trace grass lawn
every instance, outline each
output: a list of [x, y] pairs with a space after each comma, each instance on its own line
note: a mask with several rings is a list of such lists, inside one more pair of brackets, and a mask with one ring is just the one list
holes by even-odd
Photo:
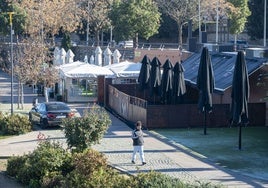
[[179, 129], [155, 129], [154, 131], [159, 134], [198, 153], [206, 157], [210, 160], [222, 166], [242, 173], [250, 176], [268, 180], [268, 127], [242, 127], [242, 148], [240, 151], [238, 148], [238, 136], [239, 131], [238, 127], [233, 127], [231, 128], [207, 128], [207, 135], [203, 135], [203, 128]]

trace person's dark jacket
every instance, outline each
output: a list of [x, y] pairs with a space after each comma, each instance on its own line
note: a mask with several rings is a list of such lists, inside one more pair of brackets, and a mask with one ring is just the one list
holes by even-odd
[[142, 146], [144, 143], [143, 134], [142, 130], [139, 130], [135, 129], [134, 131], [133, 129], [132, 135], [133, 145], [136, 146]]

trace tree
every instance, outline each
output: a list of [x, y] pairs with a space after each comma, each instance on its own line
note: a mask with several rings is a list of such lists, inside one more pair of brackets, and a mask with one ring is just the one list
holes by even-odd
[[112, 24], [114, 28], [115, 40], [128, 40], [131, 38], [135, 39], [135, 46], [137, 46], [138, 40], [138, 35], [147, 39], [153, 35], [157, 33], [160, 26], [160, 17], [161, 15], [155, 2], [151, 0], [131, 0], [127, 1], [115, 1], [111, 10], [110, 17], [112, 21]]
[[182, 45], [182, 30], [184, 25], [186, 25], [189, 21], [194, 19], [194, 17], [198, 17], [198, 1], [194, 0], [167, 0], [169, 1], [163, 0], [157, 0], [158, 5], [162, 11], [173, 19], [174, 19], [178, 26], [178, 43], [181, 47]]
[[110, 26], [110, 20], [108, 16], [109, 11], [110, 11], [112, 0], [81, 0], [80, 4], [79, 5], [80, 12], [81, 22], [86, 23], [87, 37], [88, 37], [89, 30], [90, 28], [92, 33], [95, 33], [95, 37], [97, 46], [99, 46], [99, 42], [100, 40], [99, 36], [101, 31], [108, 29]]
[[[63, 0], [59, 1], [43, 0], [36, 1], [30, 0], [18, 0], [16, 1], [12, 1], [12, 5], [15, 7], [21, 7], [26, 13], [26, 19], [24, 27], [25, 28], [24, 32], [29, 38], [25, 42], [26, 46], [22, 51], [28, 51], [27, 54], [20, 55], [19, 59], [18, 64], [28, 62], [29, 64], [25, 66], [33, 65], [30, 68], [32, 76], [26, 77], [32, 79], [31, 81], [35, 83], [39, 82], [44, 85], [44, 90], [46, 101], [48, 101], [48, 95], [47, 91], [48, 87], [53, 86], [55, 82], [58, 78], [57, 71], [56, 72], [50, 63], [50, 55], [49, 50], [53, 44], [48, 39], [52, 39], [54, 42], [54, 35], [58, 33], [60, 30], [66, 32], [71, 32], [75, 30], [79, 24], [79, 17], [76, 11], [77, 6], [76, 1]], [[19, 69], [24, 66], [17, 66], [17, 69]], [[18, 73], [23, 72], [18, 70]], [[38, 78], [36, 77], [38, 74]]]
[[[168, 15], [169, 16], [177, 23], [178, 27], [178, 43], [181, 47], [182, 43], [182, 31], [183, 27], [187, 25], [190, 20], [191, 20], [193, 24], [195, 29], [198, 27], [199, 17], [199, 1], [195, 0], [157, 0], [159, 6], [163, 13]], [[228, 17], [227, 12], [227, 10], [232, 11], [233, 11], [232, 4], [229, 3], [224, 0], [200, 0], [200, 11], [201, 23], [204, 17], [207, 21], [211, 22], [215, 22], [216, 20], [217, 8], [219, 4], [219, 17]]]
[[[14, 59], [15, 61], [14, 72], [19, 81], [20, 90], [18, 96], [19, 97], [18, 104], [18, 108], [20, 102], [23, 109], [23, 86], [26, 82], [30, 82], [34, 85], [37, 85], [39, 83], [43, 83], [47, 87], [52, 87], [59, 79], [58, 70], [49, 63], [51, 61], [49, 55], [43, 56], [43, 53], [48, 54], [50, 53], [49, 48], [44, 48], [40, 43], [42, 42], [36, 42], [36, 39], [28, 38], [23, 40], [23, 41], [18, 47], [18, 49]], [[46, 95], [46, 101], [48, 101], [48, 96]], [[46, 94], [46, 90], [45, 93]]]
[[7, 12], [14, 12], [13, 16], [12, 17], [12, 22], [14, 30], [15, 35], [22, 35], [25, 29], [26, 16], [27, 16], [25, 11], [17, 4], [11, 4], [10, 1], [6, 0], [2, 0], [0, 4], [0, 23], [2, 27], [0, 27], [0, 33], [4, 34], [10, 34], [10, 23], [9, 14], [8, 16]]
[[65, 135], [67, 139], [67, 141], [68, 147], [74, 151], [78, 151], [80, 152], [90, 147], [94, 144], [99, 143], [99, 142], [108, 128], [111, 123], [111, 120], [108, 113], [102, 108], [98, 108], [98, 107], [94, 105], [90, 110], [91, 111], [84, 111], [84, 113], [82, 117], [69, 118], [65, 119], [64, 118], [63, 124]]
[[236, 42], [238, 33], [239, 34], [245, 29], [245, 25], [247, 21], [247, 17], [250, 16], [251, 13], [248, 7], [248, 0], [228, 0], [228, 2], [232, 3], [234, 6], [236, 10], [231, 12], [229, 12], [230, 24], [230, 33], [235, 35], [235, 38], [234, 43], [236, 49]]
[[[246, 27], [249, 35], [251, 38], [252, 39], [263, 39], [264, 20], [264, 0], [259, 1], [249, 1], [249, 8], [251, 12], [251, 14], [248, 18], [248, 22], [246, 23]], [[266, 17], [268, 18], [267, 15]]]

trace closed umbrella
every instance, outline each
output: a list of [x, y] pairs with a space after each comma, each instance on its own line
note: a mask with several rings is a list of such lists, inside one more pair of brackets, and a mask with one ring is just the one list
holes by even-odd
[[[186, 89], [184, 75], [184, 68], [182, 64], [183, 63], [176, 62], [176, 63], [173, 69], [174, 74], [173, 77], [173, 91], [174, 103], [176, 104], [178, 100], [179, 96], [182, 100], [183, 95], [186, 93]], [[181, 99], [180, 101], [182, 101]]]
[[102, 48], [101, 50], [100, 46], [97, 46], [95, 50], [95, 65], [102, 66]]
[[209, 114], [212, 110], [212, 92], [213, 94], [215, 84], [214, 83], [214, 75], [211, 60], [211, 58], [207, 47], [203, 47], [200, 59], [200, 61], [197, 78], [197, 88], [199, 89], [199, 93], [198, 108], [203, 114], [204, 112], [204, 133], [206, 136], [206, 113], [209, 112]]
[[151, 63], [150, 80], [150, 95], [153, 96], [160, 96], [161, 88], [161, 72], [160, 70], [161, 64], [158, 58], [156, 57], [154, 57]]
[[149, 84], [150, 72], [150, 66], [151, 68], [150, 62], [151, 64], [150, 60], [147, 55], [145, 55], [142, 60], [141, 63], [142, 64], [141, 67], [138, 79], [139, 87], [140, 90], [143, 91], [148, 88]]
[[238, 51], [237, 57], [236, 61], [233, 75], [232, 88], [231, 99], [232, 97], [231, 110], [231, 123], [237, 125], [239, 125], [239, 150], [241, 150], [241, 130], [242, 125], [244, 125], [248, 124], [248, 102], [250, 90], [249, 83], [247, 67], [245, 60], [244, 52], [242, 51]]
[[121, 52], [120, 54], [119, 50], [116, 49], [113, 53], [112, 55], [113, 57], [113, 64], [118, 63], [120, 62]]
[[104, 52], [104, 65], [106, 66], [107, 65], [111, 65], [111, 61], [113, 61], [111, 59], [112, 53], [110, 49], [108, 48], [110, 47], [107, 47]]
[[167, 59], [164, 64], [163, 67], [163, 72], [161, 82], [161, 98], [163, 103], [166, 104], [170, 104], [171, 102], [172, 97], [173, 81], [173, 66], [169, 59]]

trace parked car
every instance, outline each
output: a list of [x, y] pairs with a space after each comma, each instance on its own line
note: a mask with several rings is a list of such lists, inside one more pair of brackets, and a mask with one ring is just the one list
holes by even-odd
[[[237, 50], [241, 50], [245, 49], [249, 47], [248, 42], [245, 40], [237, 40], [236, 42], [237, 46]], [[233, 44], [234, 44], [234, 40], [231, 40], [230, 43]]]
[[119, 41], [118, 43], [118, 47], [125, 48], [133, 48], [133, 40], [129, 40], [127, 41]]
[[63, 119], [74, 117], [75, 114], [66, 103], [62, 102], [45, 102], [43, 103], [38, 103], [33, 106], [29, 113], [29, 121], [33, 124], [39, 124], [41, 128], [46, 128], [52, 126], [57, 126], [61, 124]]

